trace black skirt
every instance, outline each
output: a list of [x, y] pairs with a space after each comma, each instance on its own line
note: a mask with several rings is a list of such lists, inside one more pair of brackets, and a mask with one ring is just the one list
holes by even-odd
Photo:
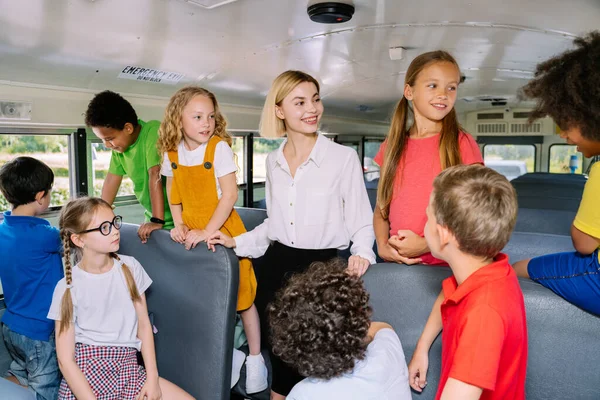
[[321, 249], [315, 250], [299, 249], [286, 246], [278, 242], [273, 242], [263, 257], [253, 261], [258, 284], [255, 302], [260, 318], [261, 332], [261, 343], [263, 347], [268, 349], [273, 372], [271, 389], [276, 393], [287, 396], [295, 384], [304, 379], [298, 372], [272, 353], [271, 348], [269, 323], [266, 310], [269, 303], [273, 301], [278, 290], [285, 286], [290, 277], [296, 273], [304, 272], [314, 262], [319, 261], [323, 262], [328, 261], [338, 256], [338, 249]]

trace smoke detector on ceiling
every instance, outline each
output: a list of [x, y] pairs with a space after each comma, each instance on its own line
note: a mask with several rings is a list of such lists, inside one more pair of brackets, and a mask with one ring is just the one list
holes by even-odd
[[404, 51], [406, 50], [405, 48], [401, 46], [396, 46], [398, 47], [390, 47], [389, 50], [389, 56], [391, 60], [401, 60], [404, 56]]
[[314, 4], [308, 7], [307, 11], [309, 16], [312, 21], [320, 23], [329, 24], [343, 23], [349, 21], [353, 16], [355, 9], [353, 5], [339, 2], [325, 2]]

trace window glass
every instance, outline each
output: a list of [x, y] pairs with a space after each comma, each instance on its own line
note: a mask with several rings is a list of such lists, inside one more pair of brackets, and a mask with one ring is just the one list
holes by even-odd
[[380, 178], [380, 168], [374, 161], [375, 156], [378, 152], [383, 140], [366, 140], [364, 143], [364, 159], [363, 163], [364, 167], [364, 177], [366, 181], [372, 181]]
[[[548, 171], [552, 173], [576, 173], [579, 174], [583, 173], [583, 157], [582, 153], [578, 152], [575, 145], [559, 144], [550, 145], [549, 152], [549, 164]], [[577, 162], [572, 164], [574, 168], [573, 172], [570, 167], [570, 164], [572, 156], [576, 157]]]
[[[50, 206], [59, 206], [64, 204], [70, 199], [69, 151], [69, 135], [0, 135], [0, 166], [13, 159], [19, 156], [27, 156], [35, 158], [47, 164], [54, 171], [54, 181]], [[10, 206], [0, 192], [0, 211], [9, 210]]]
[[535, 171], [535, 145], [516, 145], [508, 144], [506, 145], [485, 145], [483, 151], [485, 165], [495, 170], [504, 175], [510, 180], [526, 173]]
[[235, 155], [235, 161], [237, 165], [238, 169], [236, 176], [238, 184], [242, 184], [247, 182], [245, 167], [245, 161], [244, 144], [245, 138], [241, 136], [233, 137], [232, 149]]
[[[101, 143], [93, 142], [90, 149], [92, 162], [91, 175], [93, 192], [93, 196], [101, 196], [102, 187], [109, 168], [111, 156], [111, 150], [107, 148]], [[116, 197], [130, 195], [134, 195], [133, 183], [128, 176], [124, 176]]]
[[266, 182], [266, 158], [269, 153], [279, 148], [284, 139], [284, 138], [269, 139], [260, 137], [253, 137], [253, 182]]

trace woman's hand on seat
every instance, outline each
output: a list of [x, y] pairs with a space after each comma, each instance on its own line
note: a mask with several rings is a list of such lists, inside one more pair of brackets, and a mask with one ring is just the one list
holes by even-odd
[[209, 236], [206, 240], [208, 248], [214, 252], [215, 250], [215, 245], [218, 244], [228, 248], [236, 248], [236, 243], [234, 239], [220, 231], [216, 231], [215, 233]]
[[371, 264], [368, 260], [356, 255], [352, 255], [354, 256], [349, 257], [347, 270], [351, 275], [355, 275], [359, 277], [363, 275]]

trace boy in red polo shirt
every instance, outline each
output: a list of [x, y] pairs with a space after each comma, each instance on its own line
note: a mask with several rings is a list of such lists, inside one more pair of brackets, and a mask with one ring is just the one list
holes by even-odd
[[448, 400], [493, 399], [524, 399], [527, 355], [527, 333], [524, 300], [516, 275], [508, 262], [508, 257], [500, 252], [508, 241], [516, 221], [517, 203], [514, 190], [505, 177], [490, 169], [480, 165], [459, 165], [445, 170], [436, 178], [427, 211], [428, 220], [425, 229], [425, 237], [433, 255], [448, 262], [454, 275], [443, 281], [442, 290], [436, 301], [416, 348], [409, 366], [409, 379], [412, 388], [419, 392], [425, 388], [429, 348], [442, 329], [442, 371], [436, 399]]

